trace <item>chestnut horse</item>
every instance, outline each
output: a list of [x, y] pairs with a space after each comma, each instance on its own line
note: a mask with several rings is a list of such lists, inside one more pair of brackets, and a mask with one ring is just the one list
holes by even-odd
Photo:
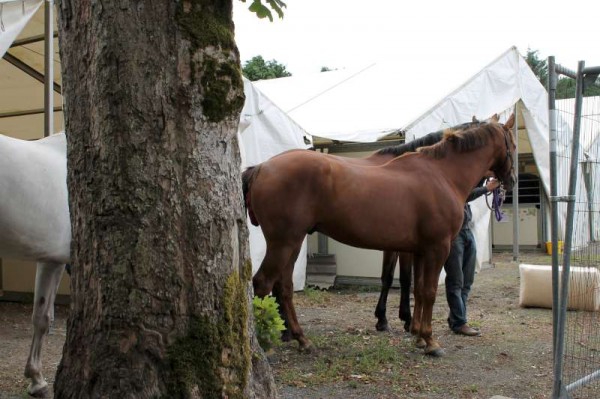
[[[400, 275], [401, 295], [399, 315], [400, 319], [406, 322], [404, 329], [408, 332], [411, 318], [410, 307], [410, 290], [412, 274], [412, 255], [390, 251], [383, 251], [383, 259], [381, 280], [382, 286], [380, 297], [376, 309], [375, 314], [378, 319], [376, 327], [378, 331], [389, 330], [386, 315], [387, 295], [392, 284], [396, 263], [400, 259]], [[335, 155], [329, 155], [336, 160], [366, 166], [376, 166], [381, 165], [407, 152], [414, 152], [418, 148], [431, 145], [440, 141], [443, 136], [443, 129], [426, 135], [407, 143], [383, 148], [364, 158], [339, 157]], [[280, 306], [280, 313], [286, 328], [282, 334], [282, 341], [289, 341], [291, 337], [289, 322], [289, 317], [284, 313], [280, 296], [281, 289], [275, 288], [274, 292], [277, 302]], [[462, 130], [480, 123], [474, 116], [471, 122], [457, 125], [449, 129], [456, 130]]]
[[[377, 318], [376, 329], [380, 331], [387, 331], [389, 327], [386, 316], [387, 297], [393, 281], [396, 264], [399, 263], [400, 300], [399, 313], [400, 320], [404, 321], [404, 331], [409, 331], [411, 319], [410, 302], [410, 291], [412, 275], [412, 254], [393, 251], [383, 251], [380, 296], [374, 313]], [[403, 144], [383, 148], [364, 158], [357, 158], [339, 157], [341, 161], [349, 162], [354, 164], [368, 166], [378, 166], [390, 161], [394, 158], [408, 152], [415, 152], [418, 148], [435, 144], [442, 139], [444, 130], [440, 130]], [[473, 117], [472, 122], [457, 125], [448, 129], [456, 131], [479, 125], [483, 123]], [[287, 315], [281, 314], [288, 328]], [[491, 119], [497, 122], [499, 117], [495, 114]], [[284, 335], [284, 340], [288, 339], [289, 328]]]
[[[376, 328], [379, 332], [390, 330], [386, 315], [387, 297], [393, 281], [396, 264], [399, 263], [400, 300], [398, 317], [404, 322], [404, 330], [409, 332], [411, 320], [410, 301], [410, 292], [412, 276], [413, 257], [411, 253], [407, 253], [392, 251], [383, 251], [381, 279], [381, 289], [379, 299], [376, 306], [375, 313], [377, 319]], [[341, 160], [367, 166], [381, 165], [396, 157], [408, 152], [415, 152], [418, 148], [435, 144], [442, 139], [444, 131], [440, 130], [429, 134], [404, 144], [387, 147], [377, 151], [366, 158], [353, 158], [341, 157]], [[482, 122], [473, 117], [471, 122], [461, 124], [448, 129], [456, 131], [480, 125]], [[497, 123], [499, 115], [494, 115], [491, 120]], [[281, 315], [284, 319], [288, 325], [286, 315]]]
[[365, 166], [339, 160], [324, 154], [300, 150], [288, 151], [244, 172], [243, 178], [246, 206], [252, 223], [261, 227], [267, 243], [266, 255], [253, 280], [255, 294], [262, 297], [272, 292], [280, 298], [284, 314], [288, 315], [291, 334], [304, 348], [312, 345], [303, 335], [296, 316], [292, 301], [293, 293], [291, 274], [305, 233], [319, 231], [343, 243], [362, 248], [413, 253], [415, 263], [415, 308], [410, 330], [425, 341], [425, 354], [440, 355], [444, 352], [432, 335], [431, 320], [440, 270], [449, 252], [451, 241], [460, 229], [465, 201], [473, 186], [491, 170], [509, 190], [515, 182], [513, 159], [515, 148], [514, 139], [510, 129], [514, 123], [514, 116], [504, 125], [493, 122], [459, 131], [447, 131], [439, 143], [396, 158], [380, 166]]
[[[387, 297], [393, 281], [396, 264], [399, 263], [400, 298], [399, 317], [404, 323], [404, 330], [409, 332], [411, 319], [410, 300], [410, 292], [412, 276], [412, 254], [393, 251], [383, 251], [383, 255], [381, 279], [381, 293], [375, 311], [377, 319], [376, 327], [377, 331], [386, 331], [390, 329], [386, 316]], [[364, 158], [355, 158], [330, 156], [342, 162], [348, 162], [359, 165], [370, 166], [376, 166], [381, 165], [407, 152], [415, 152], [418, 148], [435, 144], [442, 139], [444, 130], [440, 130], [403, 144], [383, 148]], [[282, 334], [282, 341], [289, 341], [291, 337], [289, 322], [289, 317], [283, 313], [283, 309], [280, 305], [280, 312], [286, 328]], [[471, 122], [460, 124], [450, 128], [452, 130], [461, 130], [481, 124], [474, 116]], [[275, 289], [274, 293], [278, 304], [282, 303], [280, 296], [281, 289]], [[491, 119], [497, 122], [499, 117], [495, 114]], [[299, 341], [304, 340], [302, 335]]]

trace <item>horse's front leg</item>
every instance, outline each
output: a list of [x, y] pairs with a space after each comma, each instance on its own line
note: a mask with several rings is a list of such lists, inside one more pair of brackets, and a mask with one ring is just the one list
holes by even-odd
[[32, 342], [24, 374], [31, 382], [28, 388], [28, 392], [31, 396], [38, 397], [46, 397], [48, 393], [48, 384], [45, 380], [42, 374], [42, 370], [41, 351], [44, 337], [48, 333], [54, 314], [54, 304], [58, 288], [64, 269], [64, 264], [52, 263], [38, 263], [37, 266], [33, 310], [32, 320], [33, 328], [33, 335]]
[[423, 306], [423, 299], [422, 295], [423, 291], [423, 257], [415, 254], [413, 258], [414, 265], [413, 269], [414, 273], [414, 305], [413, 316], [410, 323], [410, 333], [416, 338], [415, 345], [419, 348], [423, 348], [427, 345], [420, 334], [422, 322]]
[[386, 315], [386, 307], [389, 290], [393, 282], [394, 273], [399, 253], [394, 251], [384, 251], [383, 256], [381, 280], [381, 290], [379, 299], [375, 311], [375, 315], [378, 320], [376, 324], [376, 331], [388, 331], [389, 327]]
[[421, 295], [423, 303], [422, 316], [419, 335], [425, 342], [425, 354], [436, 357], [444, 356], [444, 351], [432, 334], [432, 314], [437, 292], [439, 277], [444, 262], [447, 257], [449, 248], [431, 248], [424, 257], [423, 266], [423, 282]]

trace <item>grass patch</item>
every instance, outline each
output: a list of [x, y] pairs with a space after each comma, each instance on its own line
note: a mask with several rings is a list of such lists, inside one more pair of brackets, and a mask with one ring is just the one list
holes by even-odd
[[313, 288], [315, 287], [306, 286], [303, 291], [304, 296], [307, 304], [318, 305], [322, 305], [329, 302], [329, 297], [330, 293], [319, 289]]
[[333, 336], [315, 336], [309, 337], [320, 351], [313, 357], [307, 358], [306, 354], [300, 354], [292, 353], [287, 360], [289, 364], [279, 368], [282, 372], [278, 373], [277, 377], [280, 383], [295, 386], [316, 386], [333, 382], [348, 381], [349, 387], [355, 387], [359, 384], [394, 379], [400, 382], [403, 366], [406, 361], [406, 350], [405, 343], [399, 338], [392, 337], [387, 334], [373, 334], [356, 331]]

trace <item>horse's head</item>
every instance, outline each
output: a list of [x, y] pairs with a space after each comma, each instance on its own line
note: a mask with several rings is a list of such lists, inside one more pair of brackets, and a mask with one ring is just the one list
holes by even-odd
[[499, 129], [501, 130], [503, 143], [502, 148], [502, 155], [499, 160], [492, 168], [492, 170], [496, 176], [502, 183], [503, 186], [507, 191], [512, 189], [517, 180], [515, 168], [515, 156], [516, 146], [514, 136], [512, 130], [515, 124], [515, 116], [513, 113], [504, 124], [498, 123]]

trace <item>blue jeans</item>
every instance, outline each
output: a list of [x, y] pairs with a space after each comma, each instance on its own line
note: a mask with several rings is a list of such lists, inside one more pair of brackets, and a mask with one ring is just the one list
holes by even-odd
[[474, 237], [470, 229], [461, 229], [458, 236], [453, 240], [448, 258], [444, 266], [446, 274], [445, 283], [446, 296], [450, 311], [449, 312], [448, 323], [451, 330], [456, 331], [462, 326], [467, 323], [467, 312], [466, 305], [470, 290], [474, 280], [476, 261], [476, 246]]

